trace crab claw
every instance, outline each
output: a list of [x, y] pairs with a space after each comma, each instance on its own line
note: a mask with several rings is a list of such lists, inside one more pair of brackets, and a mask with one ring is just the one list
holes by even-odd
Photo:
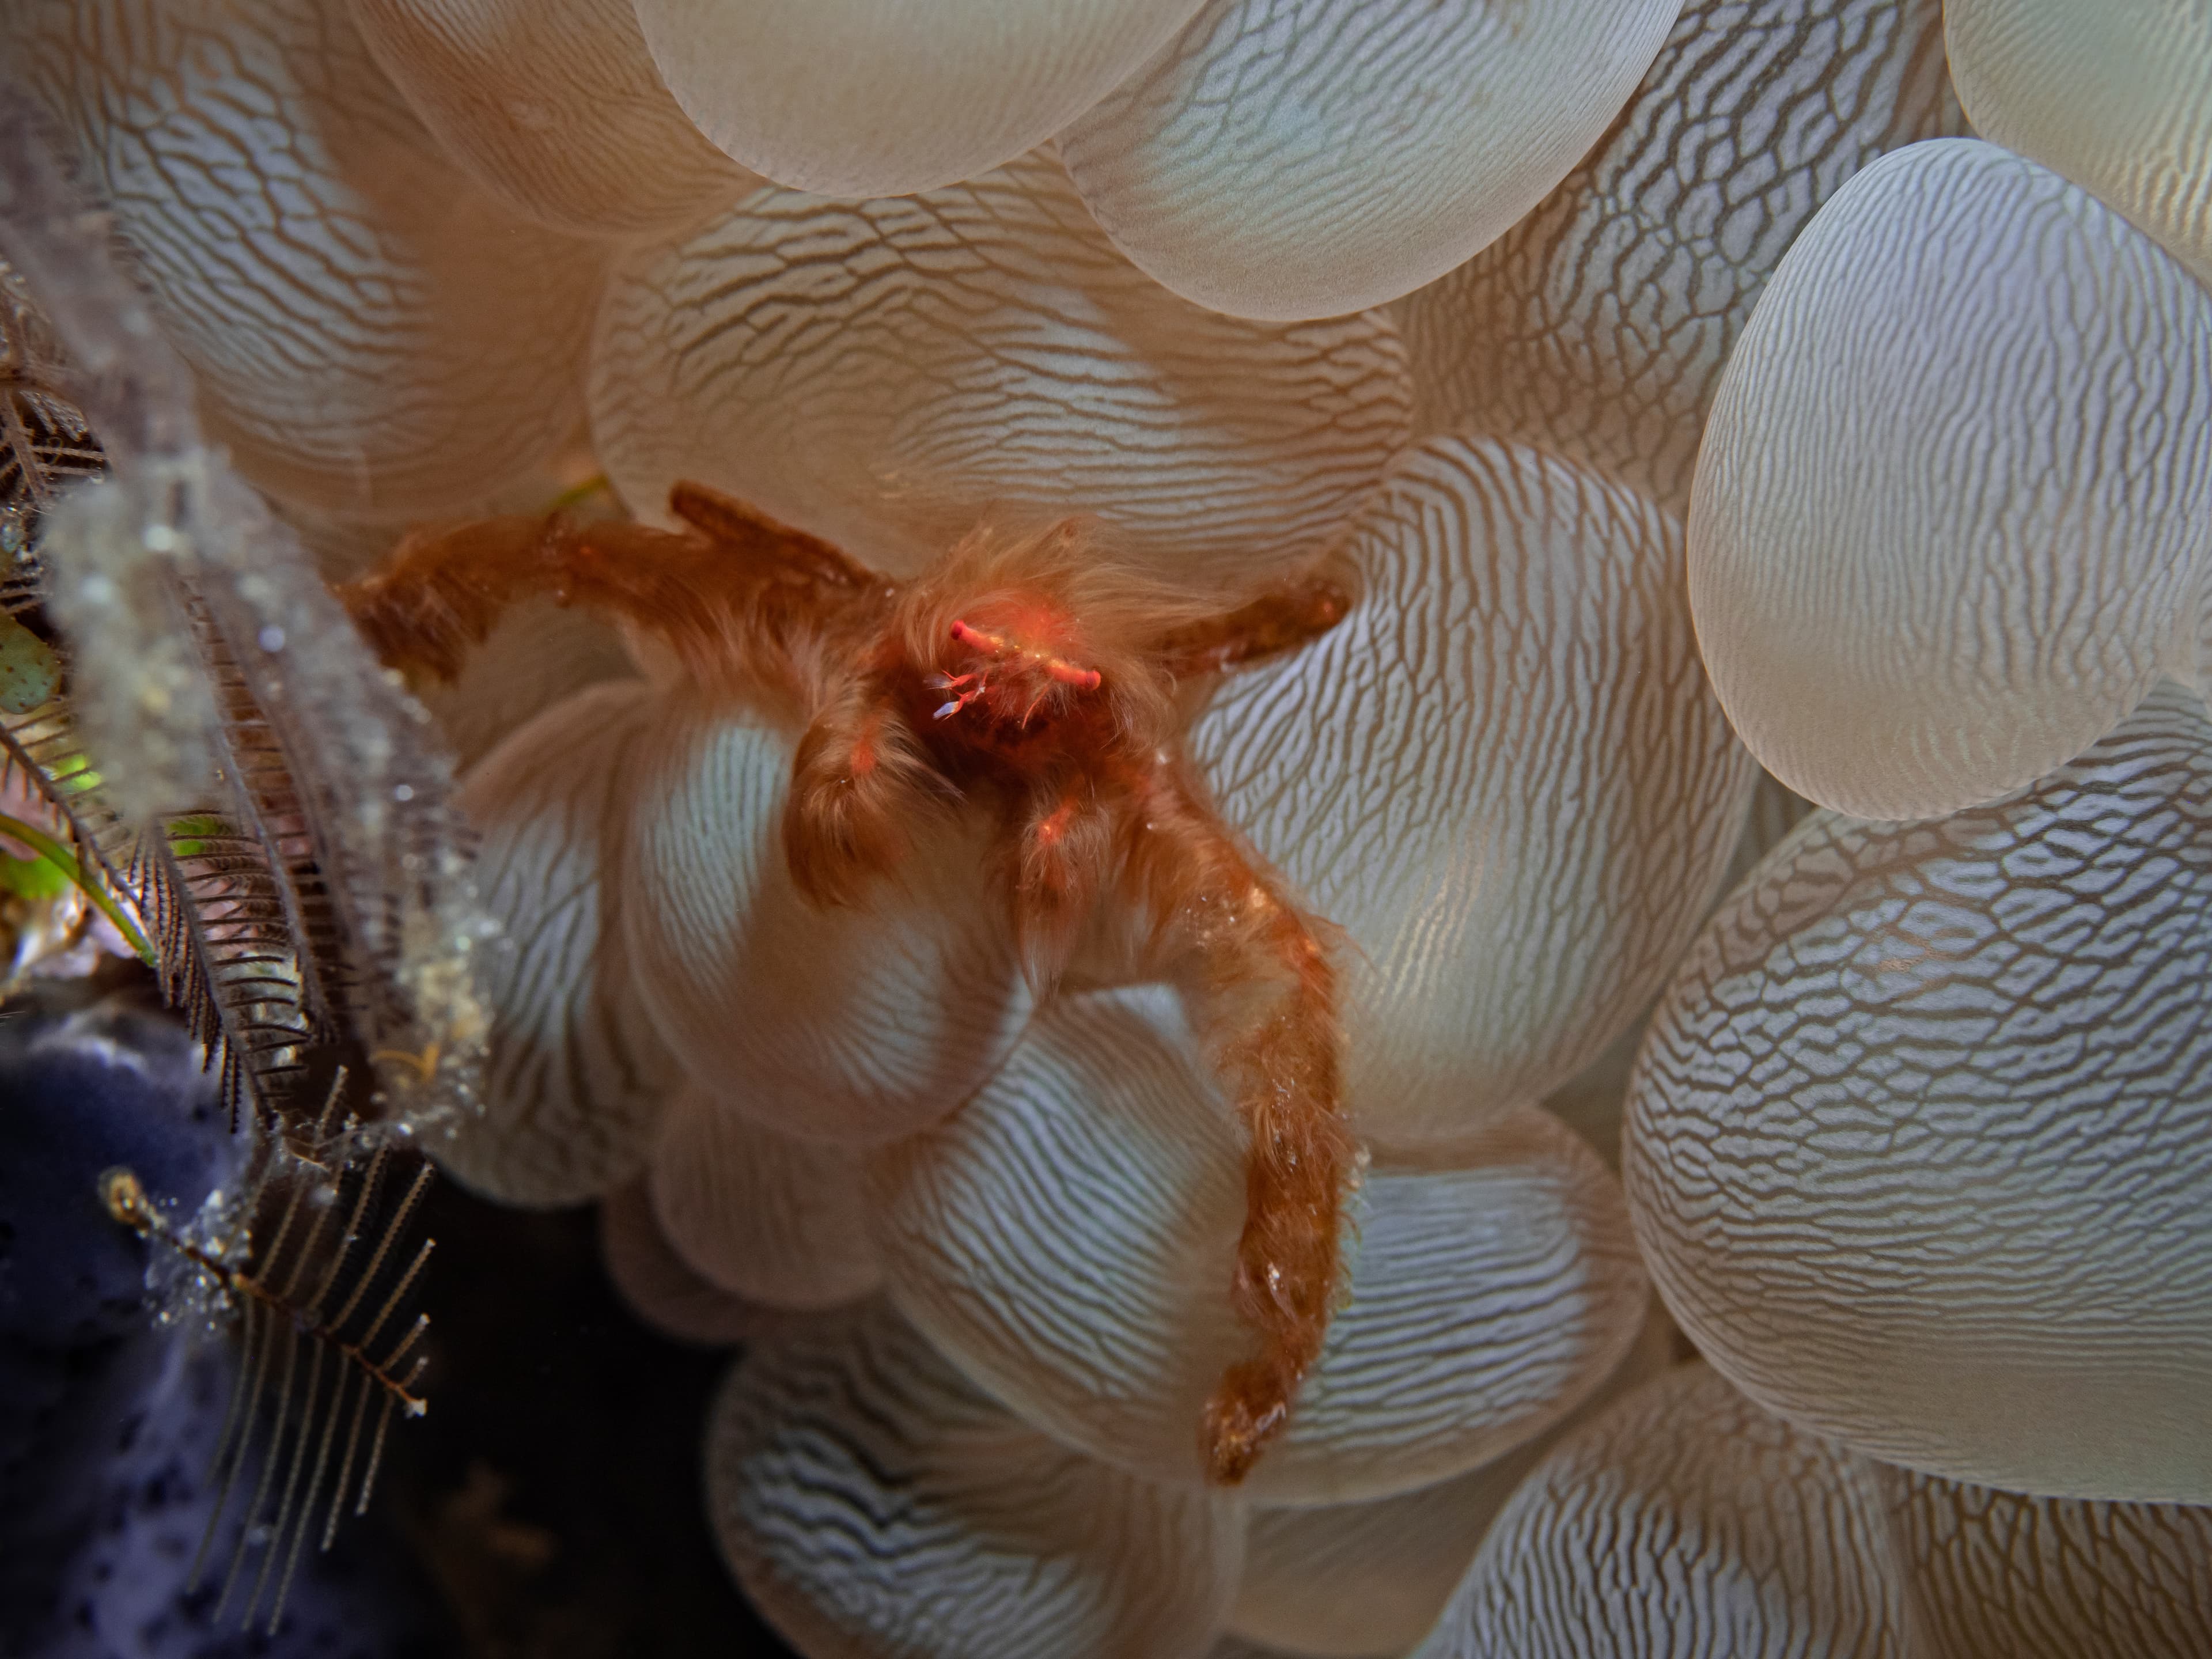
[[970, 681], [975, 683], [933, 711], [933, 719], [943, 720], [957, 713], [982, 695], [987, 689], [987, 683], [975, 675], [966, 675], [949, 681], [945, 689]]

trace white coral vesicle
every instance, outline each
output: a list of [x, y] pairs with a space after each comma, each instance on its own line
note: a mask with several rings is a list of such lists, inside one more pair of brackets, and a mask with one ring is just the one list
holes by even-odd
[[1242, 1505], [1217, 1493], [1158, 1486], [1082, 1455], [1027, 1427], [969, 1382], [880, 1300], [801, 1325], [742, 1361], [724, 1387], [708, 1433], [709, 1514], [740, 1584], [781, 1630], [806, 1653], [843, 1656], [1050, 1654], [1057, 1659], [1200, 1659], [1228, 1610], [1243, 1553]]
[[2090, 195], [2039, 165], [1977, 140], [1938, 140], [1886, 155], [1852, 179], [1818, 216], [1781, 263], [1727, 368], [1700, 458], [1689, 526], [1690, 595], [1709, 672], [1735, 726], [1761, 763], [1798, 793], [1846, 812], [1880, 818], [1948, 812], [2018, 788], [2087, 748], [2136, 705], [2161, 672], [2196, 678], [2199, 592], [2212, 552], [2212, 298], [2173, 258]]
[[653, 697], [643, 684], [628, 680], [591, 689], [549, 709], [515, 732], [471, 773], [459, 802], [479, 833], [478, 887], [502, 931], [483, 948], [478, 981], [492, 1019], [481, 1114], [458, 1116], [429, 1136], [427, 1147], [446, 1171], [472, 1189], [510, 1204], [551, 1206], [588, 1200], [641, 1170], [676, 1070], [634, 987], [615, 910], [622, 889], [606, 876], [622, 865], [627, 756], [653, 717]]
[[1086, 203], [1130, 260], [1179, 295], [1222, 312], [1256, 318], [1298, 319], [1341, 314], [1395, 299], [1442, 275], [1499, 236], [1552, 189], [1603, 133], [1654, 58], [1683, 0], [1213, 0], [1170, 46], [1061, 133], [1057, 143]]
[[1005, 902], [983, 867], [981, 827], [967, 820], [922, 822], [898, 883], [881, 884], [866, 909], [821, 909], [801, 896], [784, 857], [781, 810], [790, 783], [792, 738], [774, 718], [673, 692], [633, 759], [628, 858], [620, 867], [622, 926], [640, 997], [691, 1084], [770, 1129], [817, 1142], [863, 1146], [892, 1142], [949, 1115], [992, 1073], [1018, 1037], [1032, 1006]]
[[1822, 811], [1802, 823], [1714, 919], [1662, 1004], [1633, 1083], [1623, 1166], [1645, 1255], [1671, 1310], [1717, 1366], [1768, 1409], [1872, 1455], [1958, 1480], [2072, 1498], [2212, 1503], [2212, 724], [2196, 695], [2167, 685], [2089, 752], [2008, 800], [1935, 821], [1867, 824]]
[[1922, 1476], [1875, 1462], [1765, 1413], [1702, 1364], [1686, 1364], [1651, 1382], [1569, 1437], [1522, 1486], [1499, 1517], [1437, 1626], [1414, 1651], [1414, 1659], [1645, 1659], [1656, 1653], [1724, 1659], [1784, 1659], [1814, 1651], [1932, 1659], [1965, 1655], [2033, 1656], [2039, 1659], [2185, 1659], [2203, 1651], [2207, 1559], [2212, 1559], [2212, 1510], [2146, 1504], [2101, 1504], [2027, 1497]]
[[694, 122], [725, 151], [760, 174], [791, 189], [844, 198], [906, 195], [986, 173], [1044, 141], [1137, 68], [1200, 8], [1200, 0], [941, 0], [927, 6], [876, 0], [637, 0], [637, 15], [662, 76]]
[[1381, 313], [1291, 326], [1220, 318], [1176, 298], [1130, 267], [1103, 238], [1049, 155], [1031, 154], [979, 178], [906, 199], [850, 204], [769, 190], [683, 239], [635, 247], [617, 267], [598, 331], [590, 390], [594, 442], [609, 472], [635, 510], [656, 514], [678, 477], [726, 489], [899, 576], [919, 572], [985, 517], [1091, 515], [1119, 553], [1187, 585], [1240, 589], [1304, 566], [1355, 520], [1410, 430], [1412, 389], [1395, 325]]
[[1877, 154], [1952, 130], [1938, 0], [1691, 0], [1622, 115], [1559, 186], [1474, 258], [1395, 305], [1414, 367], [1420, 432], [1466, 427], [1535, 444], [1594, 466], [1680, 514], [1686, 511], [1703, 422], [1729, 355], [1772, 270], [1814, 212]]
[[1945, 0], [1944, 22], [1952, 72], [1962, 103], [1981, 136], [2049, 166], [2114, 208], [2159, 241], [2212, 288], [2212, 20], [2199, 0]]
[[1670, 516], [1587, 470], [1525, 447], [1454, 434], [1408, 451], [1346, 548], [1365, 592], [1344, 623], [1305, 650], [1230, 680], [1194, 726], [1192, 745], [1223, 810], [1322, 915], [1346, 929], [1346, 1090], [1360, 1133], [1388, 1147], [1448, 1145], [1502, 1112], [1540, 1100], [1594, 1059], [1649, 1003], [1711, 903], [1735, 839], [1755, 770], [1731, 733], [1699, 666], [1679, 576], [1680, 531]]
[[613, 237], [667, 231], [717, 211], [762, 181], [707, 141], [663, 83], [646, 46], [631, 0], [352, 0], [351, 13], [374, 56], [451, 155], [483, 189], [516, 213], [569, 234]]
[[647, 1181], [651, 1206], [660, 1231], [690, 1267], [713, 1285], [742, 1299], [773, 1309], [820, 1310], [858, 1300], [876, 1288], [883, 1274], [871, 1232], [861, 1166], [849, 1149], [792, 1139], [755, 1122], [695, 1086], [677, 1094], [656, 1136]]
[[568, 437], [579, 414], [583, 354], [604, 272], [601, 249], [514, 218], [453, 166], [370, 58], [343, 7], [307, 0], [100, 0], [87, 5], [27, 0], [0, 21], [10, 59], [68, 132], [135, 254], [162, 329], [197, 374], [203, 420], [256, 483], [285, 498], [332, 511], [386, 518], [465, 508], [529, 470]]
[[1445, 1608], [1489, 1528], [1525, 1478], [1567, 1437], [1625, 1394], [1656, 1376], [1670, 1364], [1676, 1333], [1664, 1314], [1655, 1310], [1629, 1353], [1602, 1385], [1546, 1433], [1464, 1474], [1379, 1500], [1322, 1506], [1253, 1508], [1247, 1535], [1244, 1570], [1229, 1627], [1239, 1635], [1277, 1651], [1328, 1659], [1370, 1659], [1404, 1654], [1419, 1644]]

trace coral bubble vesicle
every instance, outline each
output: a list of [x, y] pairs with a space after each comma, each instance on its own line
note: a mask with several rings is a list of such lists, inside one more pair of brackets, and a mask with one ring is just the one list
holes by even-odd
[[2212, 1500], [2212, 724], [2196, 696], [2168, 684], [2091, 751], [2015, 798], [1938, 820], [1869, 824], [1821, 812], [1807, 820], [1716, 915], [1661, 1006], [1633, 1083], [1623, 1168], [1646, 1258], [1672, 1311], [1715, 1365], [1767, 1407], [1877, 1457], [1954, 1479], [2057, 1496], [2198, 1503]]
[[793, 1320], [809, 1316], [757, 1307], [727, 1293], [693, 1269], [660, 1231], [644, 1180], [638, 1179], [611, 1190], [601, 1202], [599, 1214], [600, 1261], [610, 1282], [631, 1312], [649, 1328], [680, 1343], [705, 1347], [720, 1347], [761, 1340]]
[[1972, 1659], [2193, 1659], [2212, 1651], [2212, 1508], [2195, 1505], [2101, 1502], [2040, 1498], [1884, 1468], [1881, 1472], [1901, 1555], [1909, 1563], [1913, 1618], [1930, 1654]]
[[582, 361], [603, 277], [601, 251], [508, 215], [453, 166], [370, 58], [344, 7], [311, 0], [24, 0], [0, 15], [0, 46], [69, 132], [133, 255], [161, 328], [195, 373], [202, 420], [255, 483], [286, 499], [334, 512], [390, 519], [463, 507], [515, 480], [570, 436], [580, 412]]
[[977, 837], [942, 822], [920, 824], [899, 883], [872, 890], [866, 908], [824, 910], [803, 899], [788, 871], [780, 828], [790, 780], [792, 738], [772, 718], [678, 694], [636, 754], [622, 926], [642, 998], [689, 1079], [712, 1097], [770, 1128], [805, 1139], [862, 1146], [893, 1141], [950, 1114], [991, 1072], [1017, 1039], [1030, 1007], [1003, 899], [986, 879]]
[[1185, 298], [1232, 314], [1285, 319], [1340, 314], [1392, 300], [1438, 276], [1497, 238], [1557, 184], [1618, 114], [1680, 11], [1682, 0], [1214, 0], [1164, 52], [1060, 137], [1060, 149], [1098, 221], [1136, 264]]
[[480, 985], [492, 1018], [482, 1115], [458, 1115], [425, 1138], [443, 1170], [471, 1189], [511, 1204], [551, 1207], [592, 1199], [642, 1169], [665, 1095], [676, 1085], [676, 1067], [646, 1017], [613, 911], [622, 890], [624, 759], [654, 715], [654, 697], [642, 683], [626, 681], [592, 689], [556, 705], [513, 734], [471, 771], [459, 803], [481, 836], [476, 879], [502, 931], [483, 947]]
[[1043, 142], [1137, 68], [1200, 8], [1198, 0], [637, 0], [637, 17], [663, 77], [690, 118], [732, 158], [784, 186], [832, 197], [884, 197], [924, 191], [982, 173]]
[[645, 46], [631, 0], [352, 0], [352, 13], [373, 55], [459, 166], [508, 208], [552, 228], [580, 235], [617, 236], [667, 230], [722, 208], [761, 181], [715, 149], [687, 118], [662, 82]]
[[2051, 167], [2110, 204], [2166, 246], [2212, 289], [2212, 8], [2197, 0], [1946, 0], [1945, 27], [1952, 71], [1962, 102], [1980, 135]]
[[722, 1388], [708, 1434], [708, 1510], [726, 1559], [750, 1598], [811, 1659], [1202, 1659], [1233, 1595], [1243, 1549], [1240, 1506], [1216, 1493], [1162, 1487], [1093, 1461], [1029, 1429], [968, 1382], [892, 1310], [879, 1302], [793, 1326], [750, 1351]]
[[769, 190], [678, 244], [639, 248], [617, 272], [601, 320], [592, 372], [592, 422], [602, 460], [629, 501], [656, 512], [680, 477], [718, 485], [898, 576], [919, 572], [983, 518], [1089, 514], [1120, 554], [1185, 586], [1251, 584], [1310, 560], [1355, 518], [1410, 430], [1412, 388], [1394, 325], [1379, 314], [1290, 328], [1216, 317], [1172, 296], [1129, 266], [1104, 240], [1050, 156], [1036, 154], [982, 178], [908, 200], [837, 203]]
[[[871, 1176], [887, 1285], [895, 1302], [967, 1373], [1042, 1431], [1146, 1477], [1190, 1485], [1206, 1478], [1198, 1426], [1209, 1386], [1242, 1344], [1228, 1299], [1244, 1204], [1238, 1134], [1164, 987], [1064, 995], [1045, 1005], [1006, 1066], [950, 1121], [877, 1156]], [[1649, 1300], [1614, 1181], [1571, 1132], [1533, 1107], [1511, 1115], [1446, 1161], [1370, 1170], [1354, 1207], [1348, 1295], [1283, 1433], [1242, 1487], [1261, 1502], [1331, 1503], [1382, 1495], [1446, 1478], [1502, 1454], [1553, 1423], [1600, 1382], [1633, 1340]]]
[[1952, 811], [2021, 787], [2087, 747], [2136, 705], [2161, 672], [2195, 674], [2197, 591], [2212, 550], [2212, 299], [2172, 258], [2089, 195], [2041, 166], [1976, 140], [1937, 140], [1885, 155], [1851, 180], [1820, 213], [1780, 264], [1726, 369], [1700, 456], [1688, 529], [1690, 592], [1707, 669], [1736, 729], [1763, 764], [1800, 794], [1863, 817], [1893, 817]]
[[1939, 0], [1691, 0], [1621, 118], [1552, 195], [1472, 260], [1395, 306], [1414, 365], [1421, 430], [1465, 425], [1531, 442], [1593, 465], [1679, 513], [1686, 509], [1703, 422], [1729, 354], [1766, 280], [1811, 216], [1875, 155], [1939, 133], [1956, 113], [1947, 106]]
[[1334, 1659], [1377, 1659], [1407, 1653], [1437, 1620], [1492, 1522], [1528, 1474], [1565, 1438], [1622, 1395], [1668, 1369], [1675, 1334], [1670, 1321], [1655, 1309], [1629, 1353], [1597, 1391], [1546, 1433], [1461, 1476], [1388, 1498], [1360, 1503], [1305, 1507], [1254, 1507], [1247, 1535], [1244, 1573], [1230, 1627], [1240, 1635], [1285, 1652]]
[[1888, 1542], [1880, 1475], [1866, 1461], [1766, 1414], [1700, 1364], [1666, 1372], [1567, 1437], [1508, 1501], [1438, 1623], [1414, 1652], [1414, 1659], [1795, 1659], [1814, 1654], [1848, 1659], [1921, 1659], [1905, 1642], [1905, 1599]]
[[1917, 1474], [1868, 1459], [1764, 1412], [1703, 1364], [1691, 1364], [1656, 1379], [1566, 1437], [1509, 1500], [1436, 1627], [1414, 1650], [1414, 1659], [2197, 1659], [2212, 1650], [2212, 1509], [2041, 1498]]
[[1593, 473], [1530, 448], [1455, 434], [1431, 440], [1405, 457], [1348, 547], [1365, 590], [1346, 622], [1307, 650], [1231, 680], [1195, 725], [1191, 742], [1222, 811], [1351, 941], [1345, 955], [1347, 1099], [1361, 1133], [1392, 1147], [1446, 1143], [1509, 1109], [1540, 1099], [1600, 1053], [1656, 992], [1711, 901], [1737, 835], [1754, 770], [1704, 680], [1680, 583], [1680, 532], [1672, 518]]
[[750, 1303], [771, 1309], [818, 1310], [854, 1301], [874, 1289], [881, 1275], [867, 1226], [860, 1162], [846, 1148], [781, 1136], [692, 1085], [676, 1094], [655, 1136], [647, 1186], [657, 1230], [687, 1266], [712, 1285]]

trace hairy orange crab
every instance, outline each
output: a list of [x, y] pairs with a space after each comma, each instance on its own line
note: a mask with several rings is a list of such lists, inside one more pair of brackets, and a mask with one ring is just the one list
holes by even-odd
[[1000, 872], [1031, 978], [1048, 982], [1066, 963], [1079, 926], [1108, 897], [1137, 908], [1182, 991], [1248, 1133], [1246, 1208], [1231, 1297], [1258, 1351], [1225, 1370], [1206, 1407], [1202, 1434], [1212, 1480], [1235, 1484], [1286, 1423], [1299, 1382], [1319, 1353], [1340, 1279], [1341, 1213], [1354, 1152], [1342, 1113], [1336, 977], [1320, 924], [1213, 809], [1182, 749], [1177, 684], [1287, 651], [1336, 625], [1351, 596], [1323, 577], [1281, 585], [1224, 612], [1115, 564], [1073, 520], [1019, 538], [971, 534], [919, 578], [895, 582], [833, 546], [699, 484], [678, 483], [670, 504], [684, 530], [532, 516], [495, 519], [410, 537], [384, 568], [344, 590], [350, 611], [387, 662], [452, 676], [508, 604], [543, 592], [641, 628], [665, 643], [701, 688], [735, 698], [765, 690], [796, 699], [805, 720], [781, 824], [784, 851], [799, 890], [817, 904], [858, 903], [868, 879], [896, 866], [915, 815], [954, 796], [984, 803], [997, 813]]

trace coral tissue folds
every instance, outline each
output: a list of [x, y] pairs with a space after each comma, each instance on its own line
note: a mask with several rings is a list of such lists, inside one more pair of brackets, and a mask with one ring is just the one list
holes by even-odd
[[508, 1204], [605, 1201], [610, 1267], [649, 1319], [744, 1350], [706, 1428], [705, 1488], [732, 1570], [794, 1644], [815, 1656], [2199, 1656], [2212, 1650], [2211, 728], [2203, 702], [2212, 480], [2212, 15], [2198, 0], [0, 0], [0, 41], [112, 223], [234, 461], [347, 575], [419, 521], [537, 512], [595, 472], [577, 510], [660, 522], [679, 478], [727, 491], [903, 579], [972, 527], [1082, 515], [1113, 556], [1215, 606], [1317, 568], [1354, 595], [1341, 623], [1291, 653], [1180, 690], [1198, 782], [1332, 934], [1358, 1182], [1346, 1201], [1346, 1290], [1285, 1429], [1235, 1488], [1207, 1482], [1199, 1408], [1243, 1340], [1231, 1308], [1245, 1133], [1142, 932], [1103, 908], [1059, 978], [1025, 973], [976, 812], [922, 813], [900, 876], [826, 911], [795, 888], [777, 829], [798, 733], [792, 707], [695, 684], [664, 650], [526, 606], [434, 703], [470, 755], [481, 887], [500, 915], [488, 1104], [438, 1152], [455, 1178]]

